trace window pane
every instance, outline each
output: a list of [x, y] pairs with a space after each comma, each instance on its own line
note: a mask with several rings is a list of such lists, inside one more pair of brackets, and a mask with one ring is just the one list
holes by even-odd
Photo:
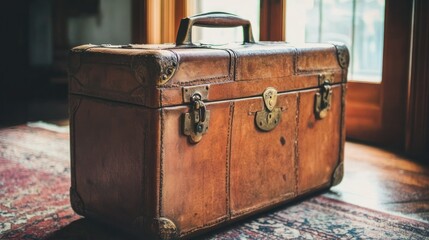
[[288, 0], [286, 8], [286, 40], [290, 42], [320, 42], [337, 41], [345, 43], [351, 53], [351, 60], [349, 68], [349, 79], [353, 80], [377, 82], [381, 82], [382, 61], [384, 26], [384, 0]]
[[68, 18], [67, 26], [69, 41], [70, 45], [75, 46], [88, 43], [97, 44], [109, 43], [112, 44], [126, 44], [131, 42], [131, 0], [124, 0], [120, 1], [112, 0], [100, 0], [99, 11], [98, 13], [89, 15], [84, 15]]
[[[200, 0], [196, 1], [195, 10], [195, 14], [211, 12], [226, 12], [234, 14], [251, 21], [253, 33], [255, 40], [259, 41], [259, 18], [260, 0], [248, 0], [244, 1], [236, 0]], [[234, 42], [241, 42], [243, 39], [243, 27], [229, 28], [210, 28], [194, 27], [192, 37], [194, 43], [200, 42], [200, 43], [223, 44]]]
[[364, 1], [357, 1], [356, 4], [355, 31], [353, 42], [354, 42], [352, 68], [353, 70], [351, 79], [373, 81], [381, 81], [382, 67], [382, 54], [384, 35], [384, 1], [376, 0], [366, 0]]
[[321, 14], [321, 28], [320, 35], [321, 33], [320, 42], [336, 41], [340, 42], [345, 43], [350, 50], [352, 46], [352, 36], [353, 14], [353, 0], [323, 0], [322, 3], [320, 12]]

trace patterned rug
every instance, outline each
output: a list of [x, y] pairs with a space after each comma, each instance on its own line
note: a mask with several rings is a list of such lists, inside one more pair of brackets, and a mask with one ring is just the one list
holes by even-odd
[[[70, 183], [69, 150], [69, 136], [67, 132], [51, 131], [36, 127], [20, 126], [0, 130], [0, 239], [134, 239], [120, 231], [91, 222], [74, 214], [69, 204], [68, 191]], [[363, 208], [328, 198], [322, 195], [257, 216], [200, 237], [199, 239], [425, 239], [429, 238], [429, 224], [406, 218]]]

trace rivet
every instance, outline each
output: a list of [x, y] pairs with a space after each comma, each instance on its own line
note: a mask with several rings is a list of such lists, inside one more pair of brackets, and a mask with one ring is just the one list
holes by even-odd
[[172, 67], [168, 67], [166, 70], [166, 74], [171, 75], [173, 72], [173, 68]]

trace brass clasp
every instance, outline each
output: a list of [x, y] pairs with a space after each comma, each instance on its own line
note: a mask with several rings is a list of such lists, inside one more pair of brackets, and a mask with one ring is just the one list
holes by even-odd
[[319, 75], [319, 80], [323, 80], [323, 82], [321, 81], [320, 92], [317, 92], [315, 96], [315, 104], [314, 111], [317, 119], [322, 119], [326, 117], [328, 113], [328, 111], [331, 107], [332, 91], [331, 84], [330, 86], [331, 79], [326, 77], [324, 76], [326, 75]]
[[280, 122], [282, 112], [280, 107], [275, 107], [277, 100], [277, 90], [271, 87], [269, 87], [264, 91], [263, 96], [264, 104], [264, 108], [262, 111], [258, 111], [256, 114], [255, 119], [255, 123], [258, 128], [263, 131], [270, 131], [276, 127]]
[[191, 105], [191, 111], [184, 114], [183, 127], [183, 133], [188, 136], [191, 143], [198, 143], [202, 139], [202, 135], [206, 133], [208, 130], [209, 121], [210, 117], [210, 111], [206, 109], [206, 104], [202, 101], [202, 97], [199, 93], [195, 93], [190, 99]]

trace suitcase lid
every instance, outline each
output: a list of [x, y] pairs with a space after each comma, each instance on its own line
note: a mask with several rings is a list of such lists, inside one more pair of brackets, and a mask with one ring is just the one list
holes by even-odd
[[[217, 101], [257, 96], [261, 96], [266, 88], [272, 87], [279, 92], [283, 92], [318, 87], [324, 83], [335, 84], [346, 81], [349, 58], [349, 52], [343, 43], [293, 45], [283, 42], [254, 42], [249, 21], [240, 18], [234, 15], [223, 13], [210, 13], [183, 19], [179, 28], [176, 44], [153, 44], [141, 45], [137, 44], [121, 45], [83, 45], [72, 49], [69, 58], [69, 69], [70, 93], [141, 105], [153, 108], [188, 104], [193, 94], [199, 93], [204, 101]], [[191, 28], [196, 26], [221, 27], [243, 26], [244, 43], [223, 45], [194, 45], [191, 40]]]

